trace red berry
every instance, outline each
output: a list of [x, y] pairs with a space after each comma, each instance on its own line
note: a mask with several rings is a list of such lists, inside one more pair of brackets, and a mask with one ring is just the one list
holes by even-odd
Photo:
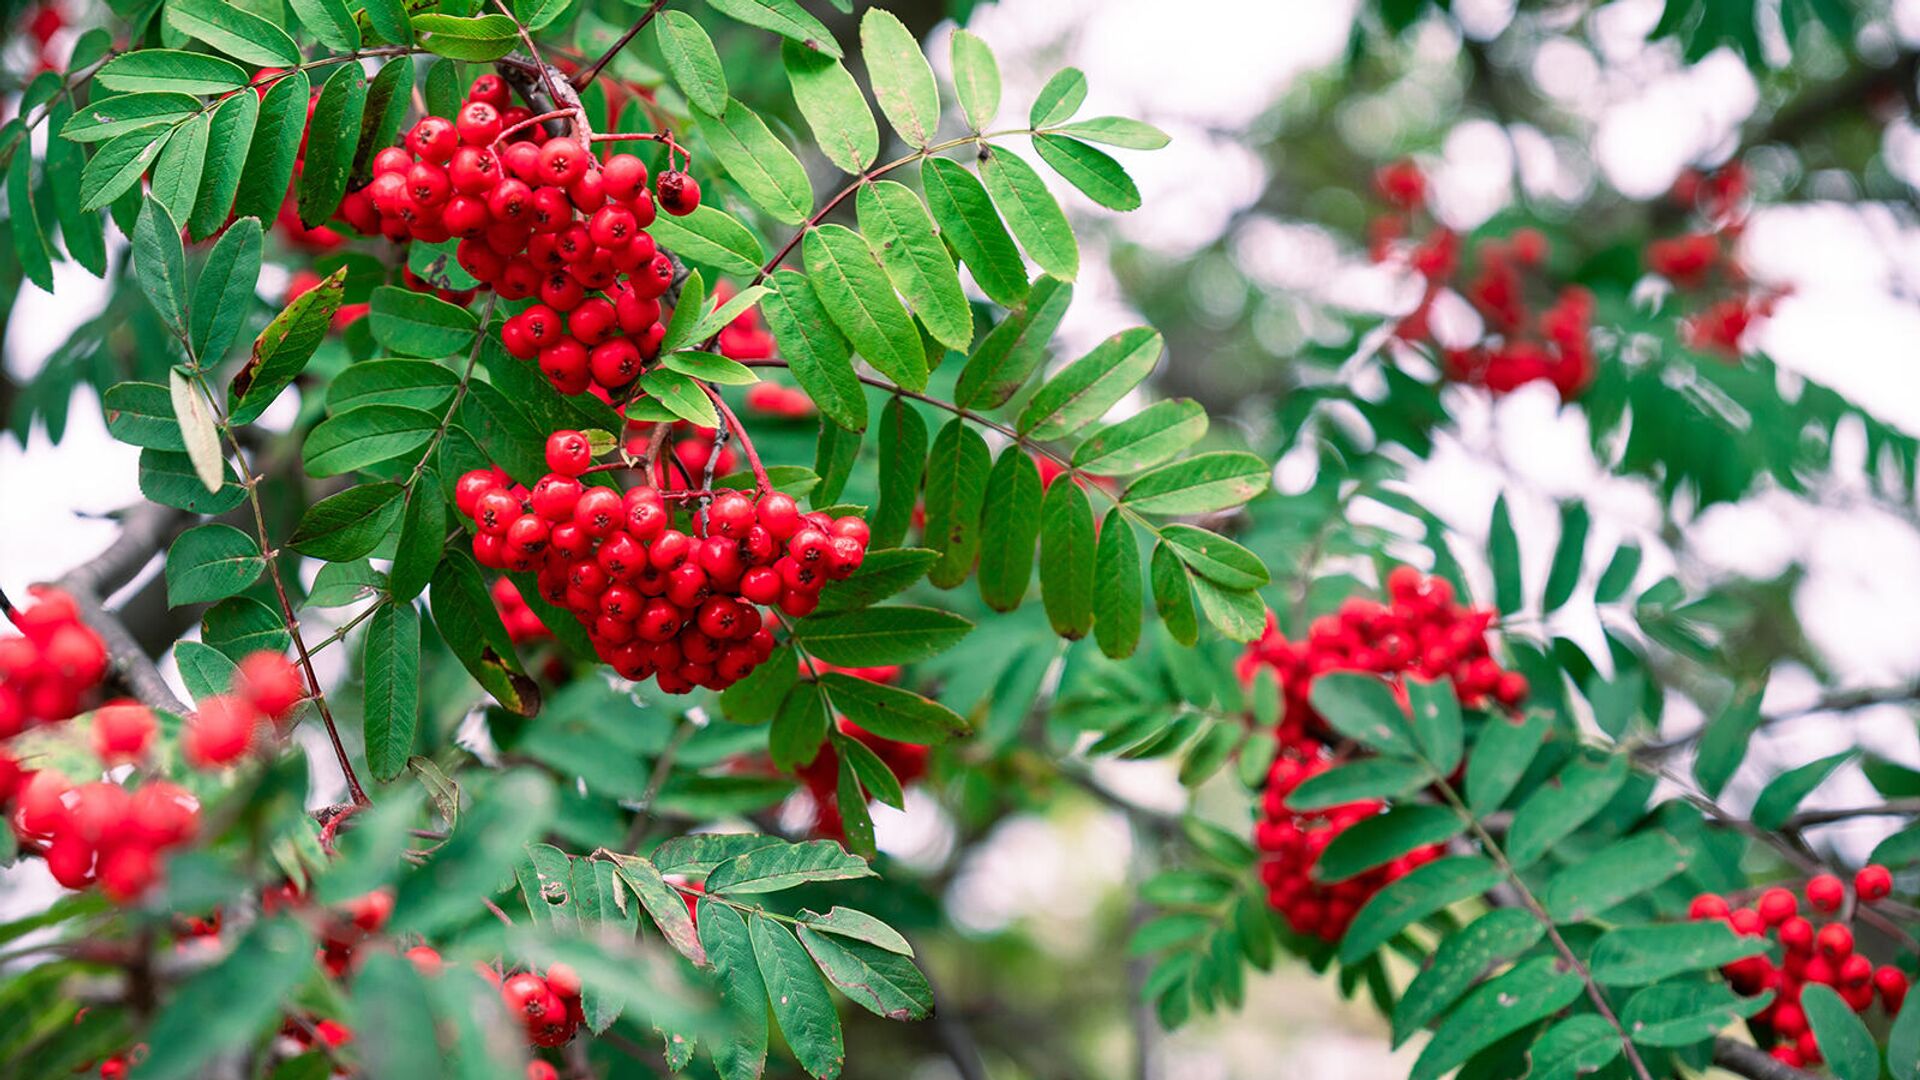
[[1861, 902], [1870, 904], [1886, 898], [1892, 892], [1892, 875], [1886, 867], [1875, 864], [1870, 864], [1861, 868], [1855, 875], [1855, 892]]
[[661, 174], [656, 183], [660, 207], [675, 216], [683, 216], [690, 213], [700, 205], [700, 189], [698, 183], [687, 173], [677, 170], [670, 170]]
[[561, 137], [548, 140], [539, 150], [539, 171], [544, 183], [565, 187], [578, 179], [586, 173], [588, 154], [571, 138]]
[[122, 699], [106, 704], [93, 713], [92, 745], [96, 755], [106, 762], [136, 761], [144, 757], [157, 725], [151, 710], [144, 705], [128, 699]]
[[461, 141], [471, 146], [484, 147], [493, 142], [499, 135], [503, 126], [499, 111], [493, 105], [483, 101], [471, 101], [459, 110], [455, 122], [457, 131]]
[[1821, 928], [1816, 937], [1817, 945], [1822, 955], [1834, 961], [1841, 961], [1852, 953], [1854, 946], [1853, 934], [1847, 926], [1839, 923], [1832, 923]]
[[1845, 887], [1838, 877], [1830, 874], [1821, 874], [1809, 880], [1804, 891], [1807, 900], [1817, 910], [1830, 913], [1838, 910], [1844, 900]]
[[251, 653], [240, 662], [234, 684], [234, 691], [243, 696], [262, 714], [272, 717], [282, 717], [306, 696], [306, 689], [295, 666], [282, 654], [268, 650]]
[[1771, 927], [1778, 926], [1796, 914], [1798, 910], [1798, 900], [1790, 890], [1776, 887], [1766, 890], [1759, 898], [1756, 908], [1765, 924]]
[[630, 202], [636, 194], [644, 194], [648, 177], [648, 170], [639, 157], [629, 154], [614, 154], [606, 162], [601, 171], [603, 186], [606, 197], [619, 202]]
[[578, 477], [590, 467], [593, 455], [589, 440], [582, 432], [575, 430], [560, 430], [551, 434], [546, 442], [545, 453], [546, 461], [549, 468], [565, 477]]
[[188, 721], [182, 733], [182, 750], [189, 763], [202, 770], [233, 765], [246, 755], [252, 744], [261, 717], [253, 705], [243, 698], [231, 695], [216, 695], [201, 702], [198, 710]]
[[434, 164], [446, 164], [459, 144], [459, 137], [453, 122], [441, 117], [429, 116], [416, 123], [409, 133], [406, 140], [408, 148], [417, 156]]

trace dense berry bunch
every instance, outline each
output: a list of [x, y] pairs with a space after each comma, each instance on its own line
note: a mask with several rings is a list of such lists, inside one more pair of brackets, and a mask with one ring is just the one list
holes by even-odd
[[1263, 796], [1262, 819], [1255, 828], [1255, 843], [1261, 853], [1260, 873], [1272, 907], [1283, 914], [1294, 932], [1335, 942], [1344, 935], [1356, 912], [1380, 889], [1443, 853], [1438, 846], [1421, 847], [1362, 874], [1334, 883], [1321, 882], [1313, 873], [1320, 855], [1334, 838], [1357, 823], [1384, 810], [1384, 805], [1370, 800], [1309, 812], [1295, 812], [1286, 806], [1286, 799], [1305, 779], [1334, 767], [1334, 759], [1314, 740], [1304, 740], [1282, 751], [1272, 767]]
[[1424, 238], [1416, 243], [1409, 239], [1426, 204], [1426, 180], [1414, 162], [1404, 161], [1382, 168], [1375, 177], [1376, 192], [1393, 208], [1371, 224], [1371, 253], [1376, 262], [1402, 261], [1426, 282], [1420, 305], [1397, 327], [1397, 336], [1407, 341], [1432, 341], [1431, 312], [1436, 301], [1450, 289], [1457, 289], [1479, 314], [1483, 324], [1480, 340], [1464, 347], [1440, 343], [1443, 373], [1451, 380], [1483, 386], [1495, 393], [1507, 393], [1533, 381], [1549, 381], [1565, 400], [1576, 396], [1594, 377], [1594, 360], [1588, 341], [1593, 312], [1592, 294], [1578, 287], [1565, 287], [1535, 316], [1528, 294], [1528, 278], [1535, 277], [1548, 252], [1547, 240], [1537, 230], [1521, 229], [1505, 240], [1486, 239], [1476, 247], [1477, 272], [1466, 282], [1454, 280], [1462, 269], [1459, 236], [1444, 226], [1430, 222]]
[[[1818, 926], [1800, 912], [1800, 898], [1784, 887], [1764, 890], [1750, 907], [1733, 907], [1721, 896], [1706, 893], [1693, 900], [1689, 915], [1696, 920], [1723, 919], [1739, 934], [1776, 941], [1780, 961], [1767, 954], [1744, 958], [1721, 969], [1733, 989], [1748, 996], [1773, 991], [1772, 999], [1753, 1022], [1775, 1040], [1770, 1053], [1780, 1062], [1795, 1067], [1818, 1065], [1823, 1056], [1801, 1003], [1802, 988], [1813, 983], [1829, 986], [1856, 1012], [1865, 1013], [1878, 998], [1891, 1018], [1901, 1010], [1909, 989], [1909, 977], [1891, 965], [1878, 966], [1857, 950], [1850, 925], [1837, 918]], [[1824, 873], [1809, 880], [1802, 893], [1813, 914], [1832, 916], [1842, 911], [1847, 892], [1840, 878]], [[1892, 877], [1885, 867], [1870, 864], [1857, 872], [1853, 889], [1860, 904], [1872, 904], [1891, 893]]]
[[189, 717], [181, 733], [182, 754], [194, 768], [210, 770], [237, 764], [272, 733], [272, 722], [285, 719], [306, 695], [306, 689], [296, 668], [282, 655], [267, 650], [249, 655], [240, 662], [231, 692], [202, 699], [195, 713]]
[[1387, 577], [1388, 604], [1352, 597], [1341, 606], [1339, 613], [1314, 620], [1304, 641], [1289, 642], [1270, 616], [1266, 631], [1240, 658], [1241, 679], [1250, 681], [1263, 666], [1274, 669], [1285, 701], [1278, 733], [1284, 747], [1304, 737], [1326, 739], [1329, 730], [1308, 702], [1315, 676], [1330, 671], [1357, 671], [1392, 676], [1411, 674], [1426, 680], [1450, 678], [1463, 704], [1469, 707], [1516, 706], [1527, 696], [1528, 683], [1520, 673], [1504, 670], [1490, 653], [1487, 633], [1495, 618], [1493, 610], [1457, 604], [1450, 583], [1403, 566], [1395, 568]]
[[[503, 976], [489, 968], [482, 968], [482, 973], [499, 987], [502, 999], [510, 1015], [523, 1022], [528, 1041], [535, 1046], [552, 1048], [564, 1045], [572, 1040], [584, 1022], [581, 998], [582, 984], [578, 975], [568, 964], [556, 963], [543, 976], [530, 971]], [[538, 1075], [531, 1067], [528, 1076]]]
[[491, 594], [496, 608], [511, 640], [516, 644], [545, 639], [551, 637], [551, 633], [538, 616], [526, 603], [518, 588], [511, 579], [503, 577], [495, 580], [491, 588]]
[[80, 621], [78, 609], [65, 593], [48, 587], [33, 587], [31, 604], [7, 613], [20, 634], [0, 637], [0, 741], [36, 725], [65, 720], [79, 712], [87, 697], [108, 671], [108, 654], [98, 636]]
[[1527, 694], [1527, 683], [1519, 674], [1503, 670], [1490, 654], [1486, 634], [1495, 617], [1491, 611], [1459, 605], [1445, 579], [1425, 577], [1409, 567], [1397, 567], [1387, 578], [1388, 604], [1350, 598], [1338, 613], [1314, 621], [1304, 642], [1288, 642], [1271, 618], [1266, 633], [1243, 654], [1238, 673], [1249, 682], [1264, 668], [1275, 672], [1284, 704], [1274, 735], [1280, 746], [1268, 778], [1254, 840], [1262, 855], [1261, 873], [1272, 906], [1283, 913], [1297, 932], [1334, 940], [1343, 935], [1354, 913], [1379, 889], [1440, 853], [1426, 847], [1360, 876], [1329, 885], [1312, 873], [1322, 850], [1342, 831], [1383, 809], [1378, 803], [1365, 802], [1300, 813], [1285, 805], [1289, 794], [1309, 777], [1333, 767], [1329, 728], [1310, 705], [1311, 685], [1321, 673], [1340, 671], [1451, 680], [1463, 705], [1515, 707]]
[[1771, 313], [1782, 292], [1755, 287], [1734, 252], [1747, 220], [1745, 169], [1736, 161], [1708, 174], [1689, 171], [1677, 182], [1671, 194], [1675, 202], [1698, 212], [1701, 222], [1698, 230], [1649, 242], [1644, 256], [1648, 270], [1664, 278], [1696, 305], [1682, 325], [1682, 338], [1691, 349], [1731, 359], [1740, 356], [1747, 331]]
[[487, 567], [535, 573], [542, 598], [573, 613], [587, 629], [601, 658], [628, 679], [653, 678], [668, 693], [729, 686], [770, 656], [775, 644], [763, 606], [797, 617], [813, 612], [824, 584], [853, 574], [864, 558], [869, 531], [863, 519], [802, 512], [791, 497], [770, 490], [755, 497], [736, 491], [718, 492], [696, 515], [677, 515], [669, 506], [694, 493], [672, 493], [648, 486], [625, 490], [582, 483], [593, 458], [587, 437], [579, 431], [558, 431], [547, 442], [549, 473], [527, 491], [491, 469], [463, 475], [456, 487], [456, 508], [474, 524], [475, 559]]
[[477, 78], [455, 118], [426, 116], [409, 130], [402, 146], [385, 148], [374, 157], [372, 182], [364, 190], [380, 233], [393, 240], [438, 243], [457, 238], [456, 259], [463, 269], [507, 300], [537, 300], [502, 324], [502, 343], [517, 358], [533, 361], [560, 392], [616, 391], [632, 383], [646, 362], [657, 357], [664, 334], [659, 300], [674, 282], [675, 266], [646, 232], [660, 208], [674, 214], [690, 213], [699, 203], [698, 185], [682, 170], [665, 170], [649, 191], [649, 170], [637, 156], [617, 153], [602, 164], [580, 140], [549, 134], [521, 110], [507, 107], [507, 87], [496, 75]]

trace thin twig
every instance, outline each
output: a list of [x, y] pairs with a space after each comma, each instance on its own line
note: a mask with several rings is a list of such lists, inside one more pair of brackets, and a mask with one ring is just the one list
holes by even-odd
[[595, 80], [606, 65], [629, 44], [651, 21], [664, 6], [667, 0], [655, 0], [642, 14], [596, 61], [576, 74], [570, 82], [576, 91], [583, 90]]

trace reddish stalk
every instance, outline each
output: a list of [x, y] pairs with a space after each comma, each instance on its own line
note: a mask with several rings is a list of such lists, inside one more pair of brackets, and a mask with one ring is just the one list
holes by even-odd
[[605, 66], [635, 38], [665, 5], [666, 0], [654, 0], [645, 12], [592, 64], [575, 75], [570, 81], [576, 91], [583, 90], [595, 80]]
[[741, 448], [755, 477], [758, 493], [764, 495], [773, 490], [768, 474], [755, 448], [742, 423], [717, 391], [706, 383], [698, 383], [714, 404], [732, 432], [737, 436]]

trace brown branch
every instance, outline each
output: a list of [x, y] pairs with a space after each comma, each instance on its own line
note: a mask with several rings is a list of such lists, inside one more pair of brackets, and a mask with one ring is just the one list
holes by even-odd
[[583, 90], [595, 80], [606, 65], [629, 44], [651, 21], [664, 6], [667, 0], [655, 0], [645, 11], [599, 58], [572, 78], [571, 85], [576, 91]]
[[1721, 1068], [1753, 1080], [1816, 1080], [1815, 1075], [1782, 1062], [1755, 1046], [1725, 1037], [1717, 1037], [1713, 1046], [1713, 1063]]
[[151, 659], [119, 617], [105, 608], [104, 600], [133, 579], [159, 553], [195, 519], [191, 513], [146, 502], [123, 513], [121, 534], [98, 556], [68, 572], [53, 584], [71, 596], [84, 622], [98, 634], [108, 652], [113, 676], [141, 701], [151, 707], [179, 714], [191, 711], [174, 694]]

